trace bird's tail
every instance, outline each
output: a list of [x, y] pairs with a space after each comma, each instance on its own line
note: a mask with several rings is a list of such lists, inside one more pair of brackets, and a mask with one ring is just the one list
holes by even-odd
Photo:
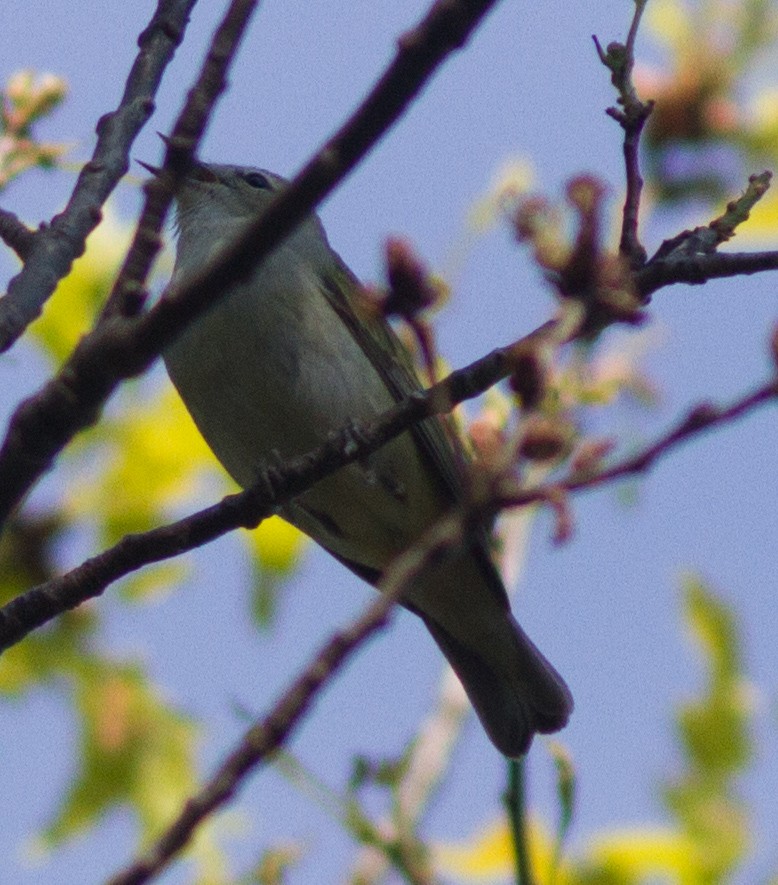
[[468, 647], [428, 617], [421, 615], [433, 637], [459, 678], [485, 730], [496, 747], [506, 756], [516, 758], [527, 752], [535, 733], [550, 733], [565, 727], [573, 708], [572, 695], [562, 678], [536, 647], [512, 616], [506, 613], [508, 629], [499, 641], [506, 647], [500, 649], [501, 668], [499, 672], [472, 648]]

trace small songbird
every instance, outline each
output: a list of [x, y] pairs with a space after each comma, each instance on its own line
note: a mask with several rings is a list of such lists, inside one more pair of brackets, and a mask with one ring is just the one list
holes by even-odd
[[[207, 443], [234, 480], [245, 489], [255, 483], [266, 465], [311, 451], [344, 424], [374, 419], [420, 386], [409, 356], [385, 319], [360, 309], [357, 280], [329, 244], [318, 216], [311, 215], [247, 277], [234, 284], [212, 309], [191, 323], [163, 355], [169, 375]], [[491, 561], [484, 534], [423, 570], [403, 595], [402, 604], [420, 617], [459, 677], [491, 741], [507, 757], [525, 754], [536, 732], [548, 733], [563, 728], [574, 706], [568, 687], [512, 617], [505, 589]], [[282, 515], [358, 575], [375, 586], [385, 568], [461, 498], [460, 469], [451, 438], [437, 419], [426, 420], [362, 461], [342, 468], [278, 510]], [[176, 197], [179, 235], [173, 283], [184, 285], [249, 225], [287, 183], [281, 177], [261, 169], [194, 163]]]

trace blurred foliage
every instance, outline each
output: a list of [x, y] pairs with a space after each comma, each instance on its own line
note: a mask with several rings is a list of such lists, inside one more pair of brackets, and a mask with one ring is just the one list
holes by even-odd
[[[435, 847], [433, 854], [435, 866], [446, 879], [457, 882], [506, 882], [515, 881], [514, 861], [514, 850], [510, 832], [506, 822], [500, 821], [482, 828], [471, 837], [459, 843], [440, 844]], [[529, 866], [538, 885], [547, 885], [551, 880], [555, 854], [554, 841], [542, 823], [534, 817], [530, 817], [528, 824]], [[556, 880], [559, 885], [567, 885], [567, 862], [563, 861], [556, 869]]]
[[[645, 30], [663, 50], [662, 68], [637, 62], [634, 76], [640, 97], [656, 101], [643, 138], [646, 178], [653, 196], [661, 204], [696, 198], [719, 202], [743, 186], [750, 173], [760, 171], [764, 164], [775, 168], [778, 160], [778, 93], [774, 85], [775, 43], [778, 32], [778, 10], [772, 0], [652, 0], [646, 5]], [[775, 197], [768, 197], [745, 229], [753, 235], [776, 220]]]
[[684, 615], [689, 632], [698, 645], [706, 666], [707, 684], [699, 697], [681, 706], [677, 721], [679, 735], [687, 762], [686, 769], [665, 789], [665, 801], [686, 836], [694, 842], [703, 861], [704, 876], [700, 881], [715, 883], [724, 882], [742, 858], [749, 845], [749, 824], [745, 808], [736, 791], [736, 776], [747, 768], [753, 757], [750, 721], [754, 708], [754, 691], [743, 676], [739, 641], [734, 613], [698, 579], [691, 577], [684, 582]]
[[291, 843], [271, 848], [264, 852], [254, 870], [248, 875], [240, 879], [237, 885], [283, 885], [287, 880], [287, 873], [300, 858], [301, 850], [296, 844]]
[[[19, 697], [37, 685], [54, 683], [64, 669], [81, 656], [88, 653], [87, 648], [97, 617], [90, 606], [83, 606], [76, 610], [65, 614], [46, 629], [37, 631], [20, 643], [3, 653], [0, 663], [0, 696]], [[34, 517], [22, 514], [12, 520], [0, 538], [0, 601], [5, 603], [26, 589], [51, 577], [56, 571], [54, 548], [62, 526], [61, 518], [54, 513]]]
[[[38, 840], [41, 850], [49, 850], [98, 823], [106, 811], [122, 802], [133, 809], [146, 839], [170, 821], [195, 786], [195, 725], [167, 706], [140, 665], [115, 660], [97, 651], [98, 614], [94, 605], [83, 605], [5, 652], [0, 661], [0, 696], [18, 700], [41, 686], [57, 690], [71, 707], [80, 737], [79, 755], [73, 779], [55, 815]], [[49, 516], [32, 518], [18, 516], [0, 539], [0, 588], [2, 602], [31, 585], [45, 580], [56, 571], [54, 550], [62, 524]], [[202, 871], [223, 867], [223, 860], [207, 827], [192, 850]], [[201, 879], [215, 884], [221, 879]]]
[[[671, 822], [661, 828], [653, 825], [628, 829], [620, 828], [592, 835], [584, 846], [555, 864], [556, 841], [542, 822], [531, 818], [529, 830], [530, 867], [537, 885], [651, 885], [659, 880], [670, 885], [718, 885], [732, 881], [749, 848], [749, 828], [745, 807], [738, 794], [737, 782], [752, 761], [751, 722], [754, 710], [753, 691], [743, 676], [739, 634], [733, 611], [698, 578], [688, 577], [683, 585], [683, 617], [689, 633], [696, 643], [706, 678], [701, 694], [680, 706], [676, 718], [684, 766], [664, 790], [664, 801]], [[434, 852], [436, 866], [445, 877], [458, 883], [515, 881], [513, 845], [508, 824], [500, 820], [459, 843], [438, 845]], [[563, 835], [572, 813], [570, 794], [571, 763], [557, 767], [560, 820], [558, 831]]]
[[95, 823], [105, 811], [117, 803], [128, 802], [136, 811], [145, 837], [149, 838], [170, 822], [196, 784], [191, 755], [196, 731], [192, 723], [170, 710], [149, 684], [148, 675], [137, 665], [101, 660], [94, 655], [74, 657], [68, 673], [75, 710], [82, 723], [79, 769], [62, 806], [44, 835], [44, 840], [56, 844]]
[[33, 71], [20, 71], [12, 75], [0, 93], [0, 190], [25, 170], [35, 167], [47, 168], [54, 165], [68, 149], [66, 145], [40, 142], [35, 139], [33, 129], [35, 122], [49, 114], [65, 97], [67, 90], [65, 81], [51, 74], [36, 75]]

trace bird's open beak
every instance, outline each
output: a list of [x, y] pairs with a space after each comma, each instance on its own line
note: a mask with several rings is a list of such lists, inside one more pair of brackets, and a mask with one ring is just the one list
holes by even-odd
[[[194, 161], [189, 170], [187, 177], [190, 180], [205, 182], [214, 182], [218, 180], [217, 176], [206, 166]], [[160, 177], [164, 172], [163, 168], [149, 164], [141, 160], [136, 160], [136, 162], [149, 172], [156, 177]]]

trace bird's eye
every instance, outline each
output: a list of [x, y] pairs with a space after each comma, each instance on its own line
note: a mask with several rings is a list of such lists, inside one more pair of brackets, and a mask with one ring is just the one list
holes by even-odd
[[254, 171], [244, 174], [243, 177], [244, 181], [252, 187], [260, 189], [271, 189], [271, 185], [269, 179], [263, 174], [259, 172]]

